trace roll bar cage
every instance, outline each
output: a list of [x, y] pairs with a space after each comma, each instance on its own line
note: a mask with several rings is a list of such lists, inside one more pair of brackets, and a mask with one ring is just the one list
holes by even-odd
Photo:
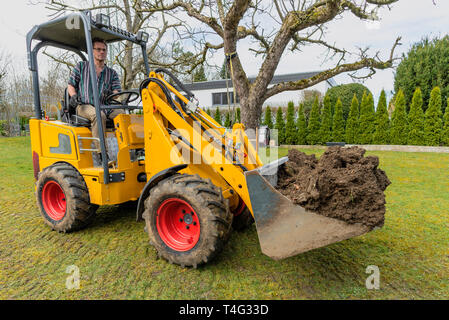
[[[43, 114], [41, 104], [39, 86], [39, 78], [37, 56], [40, 50], [45, 47], [50, 46], [74, 52], [84, 61], [88, 61], [90, 70], [95, 70], [92, 40], [95, 36], [103, 39], [108, 43], [125, 40], [131, 41], [141, 47], [146, 73], [149, 76], [150, 70], [146, 48], [146, 41], [138, 34], [136, 35], [124, 30], [106, 24], [100, 19], [93, 19], [92, 15], [90, 11], [74, 12], [67, 16], [61, 17], [42, 24], [34, 26], [28, 33], [26, 37], [26, 42], [28, 61], [28, 67], [32, 74], [32, 80], [34, 99], [34, 105], [35, 117], [42, 120]], [[125, 106], [112, 106], [100, 105], [100, 100], [98, 92], [97, 81], [95, 72], [91, 72], [89, 81], [93, 89], [93, 98], [97, 119], [101, 119], [101, 110], [105, 109], [122, 108]], [[107, 184], [113, 180], [110, 179], [104, 135], [105, 130], [101, 121], [98, 121], [98, 126], [102, 158], [102, 164], [104, 171], [104, 183]], [[33, 40], [39, 41], [33, 47]], [[83, 52], [87, 53], [87, 60], [86, 57]]]

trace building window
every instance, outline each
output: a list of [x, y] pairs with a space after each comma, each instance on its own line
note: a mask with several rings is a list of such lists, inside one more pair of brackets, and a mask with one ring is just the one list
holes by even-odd
[[[212, 93], [212, 101], [213, 105], [227, 105], [228, 103], [228, 93], [226, 92], [222, 92], [218, 93]], [[234, 96], [233, 92], [229, 92], [230, 104], [233, 104], [234, 102]], [[240, 101], [238, 95], [237, 96], [236, 103], [239, 103]]]

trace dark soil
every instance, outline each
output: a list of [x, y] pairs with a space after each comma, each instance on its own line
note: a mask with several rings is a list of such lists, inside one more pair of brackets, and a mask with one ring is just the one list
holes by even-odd
[[288, 155], [289, 161], [280, 168], [278, 184], [279, 191], [294, 202], [313, 212], [329, 217], [345, 221], [349, 223], [360, 223], [371, 228], [384, 226], [385, 198], [384, 192], [387, 187], [391, 183], [383, 170], [378, 169], [379, 161], [378, 157], [372, 156], [363, 157], [366, 150], [358, 147], [344, 148], [336, 146], [328, 148], [318, 161], [314, 155], [307, 155], [295, 149], [290, 149]]

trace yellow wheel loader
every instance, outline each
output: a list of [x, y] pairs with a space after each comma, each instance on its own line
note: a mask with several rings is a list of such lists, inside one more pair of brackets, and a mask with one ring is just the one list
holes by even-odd
[[[120, 204], [137, 201], [136, 220], [145, 220], [145, 228], [151, 243], [162, 257], [181, 266], [196, 266], [208, 262], [223, 249], [233, 229], [242, 229], [255, 221], [262, 252], [277, 260], [365, 233], [369, 230], [361, 225], [350, 225], [340, 221], [315, 214], [293, 204], [275, 189], [277, 167], [288, 160], [285, 157], [264, 166], [240, 123], [235, 124], [231, 130], [222, 127], [201, 109], [193, 94], [167, 70], [161, 69], [150, 71], [146, 47], [149, 35], [141, 31], [135, 35], [110, 25], [110, 18], [102, 13], [94, 16], [88, 11], [59, 18], [34, 27], [27, 35], [28, 63], [33, 79], [35, 116], [30, 122], [31, 147], [36, 186], [35, 190], [39, 210], [46, 224], [59, 232], [71, 232], [84, 228], [92, 221], [99, 206]], [[98, 120], [102, 111], [122, 108], [126, 112], [107, 122], [105, 128], [99, 120], [99, 148], [95, 150], [90, 122], [71, 110], [67, 91], [63, 100], [61, 113], [57, 120], [50, 119], [41, 108], [37, 56], [42, 47], [51, 46], [74, 52], [94, 70], [92, 40], [95, 36], [108, 42], [129, 41], [141, 49], [145, 75], [138, 89], [109, 96], [104, 104], [100, 103], [95, 72], [89, 80], [94, 89], [93, 100]], [[111, 166], [108, 159], [115, 161]], [[140, 98], [141, 105], [135, 101]]]

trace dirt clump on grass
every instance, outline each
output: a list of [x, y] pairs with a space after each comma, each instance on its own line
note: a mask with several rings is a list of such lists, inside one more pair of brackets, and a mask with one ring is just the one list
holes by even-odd
[[289, 161], [279, 168], [278, 183], [279, 191], [295, 203], [300, 205], [309, 210], [327, 217], [335, 218], [350, 223], [360, 223], [371, 228], [383, 226], [385, 211], [385, 196], [384, 192], [387, 187], [391, 183], [384, 171], [378, 168], [379, 160], [376, 156], [364, 156], [366, 150], [358, 147], [344, 148], [337, 146], [327, 148], [319, 160], [313, 155], [309, 155], [294, 149], [290, 149], [288, 155]]

